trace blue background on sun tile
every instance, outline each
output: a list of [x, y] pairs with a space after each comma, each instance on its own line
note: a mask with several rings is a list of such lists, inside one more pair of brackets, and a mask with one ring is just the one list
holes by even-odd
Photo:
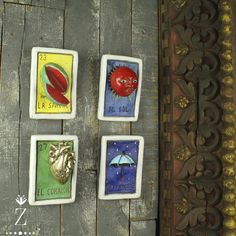
[[114, 68], [122, 66], [125, 66], [131, 69], [139, 76], [139, 67], [138, 63], [134, 63], [130, 62], [115, 60], [108, 60], [107, 63], [106, 85], [105, 96], [104, 116], [115, 117], [134, 117], [135, 104], [137, 92], [137, 90], [132, 93], [129, 97], [125, 97], [117, 96], [119, 97], [114, 96], [109, 86], [109, 74]]

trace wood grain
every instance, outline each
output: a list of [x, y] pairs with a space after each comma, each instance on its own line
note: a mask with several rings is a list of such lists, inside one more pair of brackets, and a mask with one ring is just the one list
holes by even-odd
[[130, 236], [145, 236], [143, 235], [150, 236], [155, 236], [156, 234], [156, 221], [152, 220], [148, 221], [131, 221], [130, 228]]
[[20, 4], [23, 4], [30, 5], [32, 0], [18, 0]]
[[1, 54], [2, 46], [2, 31], [3, 23], [3, 19], [4, 5], [3, 0], [0, 0], [0, 52]]
[[83, 235], [96, 236], [96, 172], [90, 171], [85, 171], [81, 170], [78, 172], [77, 187], [76, 202], [73, 204], [63, 205], [62, 208], [63, 217], [62, 218], [62, 235], [69, 236], [85, 236]]
[[[131, 2], [125, 0], [117, 1], [101, 0], [101, 6], [100, 33], [100, 55], [107, 54], [122, 55], [131, 56]], [[124, 236], [129, 235], [129, 200], [111, 201], [106, 201], [98, 200], [97, 212], [97, 235], [102, 236], [119, 235]], [[112, 135], [126, 134], [130, 134], [130, 124], [123, 122], [107, 122], [99, 121], [99, 138], [103, 135], [114, 134]]]
[[65, 9], [65, 1], [67, 0], [30, 0], [32, 1], [31, 4], [35, 6], [37, 6], [49, 8], [61, 9]]
[[[122, 0], [116, 1], [100, 0], [0, 0], [0, 46], [1, 50], [0, 105], [0, 197], [2, 203], [0, 207], [0, 235], [4, 235], [5, 231], [15, 231], [14, 225], [16, 218], [14, 211], [16, 206], [15, 199], [18, 194], [28, 195], [30, 137], [34, 134], [76, 134], [79, 139], [79, 158], [77, 190], [77, 195], [75, 203], [62, 206], [54, 206], [32, 207], [27, 205], [27, 227], [32, 231], [38, 231], [37, 235], [50, 236], [112, 236], [128, 236], [155, 235], [157, 214], [158, 148], [158, 83], [157, 36], [158, 32], [157, 21], [157, 2], [153, 0]], [[35, 120], [29, 119], [29, 96], [31, 49], [35, 46], [64, 48], [78, 51], [79, 57], [77, 99], [77, 115], [75, 119], [63, 121], [57, 120]], [[137, 200], [102, 201], [97, 199], [97, 185], [101, 135], [118, 135], [121, 134], [131, 134], [145, 136], [145, 147], [142, 197]], [[131, 123], [121, 122], [105, 122], [97, 120], [98, 92], [100, 61], [102, 54], [109, 54], [140, 57], [143, 61], [144, 67], [143, 84], [139, 118], [138, 122]]]
[[[26, 10], [24, 26], [24, 35], [21, 47], [22, 52], [21, 59], [19, 63], [20, 73], [20, 107], [21, 111], [20, 124], [20, 144], [19, 161], [20, 189], [20, 193], [26, 195], [28, 191], [29, 166], [30, 136], [36, 134], [61, 134], [61, 121], [51, 120], [33, 120], [29, 118], [29, 100], [30, 72], [31, 50], [34, 46], [56, 47], [60, 48], [63, 47], [63, 15], [62, 11], [51, 9], [27, 6]], [[32, 216], [28, 220], [29, 225], [40, 228], [40, 235], [60, 235], [60, 206], [44, 206], [42, 207], [27, 207], [28, 215]]]
[[19, 193], [19, 176], [18, 172], [19, 152], [19, 121], [20, 117], [19, 96], [19, 89], [20, 85], [19, 80], [19, 63], [21, 55], [21, 46], [22, 40], [19, 40], [16, 36], [20, 37], [22, 39], [24, 31], [24, 17], [25, 11], [24, 7], [16, 5], [12, 6], [6, 4], [3, 22], [2, 55], [0, 89], [0, 97], [1, 101], [0, 112], [0, 160], [1, 164], [0, 167], [0, 183], [1, 189], [0, 194], [1, 198], [0, 211], [0, 233], [3, 234], [14, 229], [15, 217], [14, 211], [16, 206], [15, 199]]
[[157, 0], [152, 0], [148, 1], [142, 0], [133, 0], [132, 11], [132, 56], [141, 58], [143, 61], [143, 80], [140, 107], [139, 121], [132, 123], [132, 134], [137, 135], [142, 135], [145, 141], [143, 170], [142, 189], [142, 195], [140, 199], [135, 200], [131, 200], [130, 209], [130, 216], [132, 220], [157, 219], [157, 196], [158, 180], [157, 176], [158, 170], [158, 122], [158, 90], [156, 89], [158, 85], [158, 50], [157, 46], [158, 36], [158, 30], [157, 23], [158, 25], [157, 12]]
[[3, 2], [10, 3], [19, 3], [19, 0], [3, 0]]
[[[78, 51], [79, 55], [77, 97], [77, 115], [75, 119], [66, 121], [63, 122], [63, 130], [64, 134], [69, 133], [78, 135], [79, 137], [80, 148], [79, 153], [79, 168], [85, 170], [96, 170], [96, 166], [98, 153], [98, 130], [97, 109], [98, 89], [99, 67], [99, 10], [100, 8], [98, 0], [90, 0], [85, 2], [82, 0], [68, 0], [65, 17], [64, 48]], [[86, 18], [86, 21], [82, 20]]]
[[[63, 215], [62, 219], [63, 235], [96, 235], [96, 177], [96, 166], [98, 155], [98, 122], [96, 118], [97, 106], [98, 83], [99, 71], [99, 12], [100, 8], [98, 0], [90, 0], [86, 1], [80, 0], [69, 0], [66, 5], [65, 16], [64, 47], [68, 49], [78, 50], [79, 55], [77, 101], [77, 115], [75, 119], [63, 122], [63, 134], [76, 134], [79, 138], [79, 161], [77, 197], [76, 201], [73, 205], [63, 206]], [[73, 217], [73, 226], [71, 223], [71, 217]]]

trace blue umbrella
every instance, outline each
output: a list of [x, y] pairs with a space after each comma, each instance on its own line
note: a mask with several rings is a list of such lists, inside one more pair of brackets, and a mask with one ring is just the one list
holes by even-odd
[[[134, 160], [128, 155], [124, 152], [121, 153], [123, 154], [120, 154], [114, 157], [109, 164], [109, 166], [114, 166], [116, 168], [121, 167], [120, 178], [122, 182], [124, 181], [124, 177], [123, 168], [124, 166], [128, 166], [130, 167], [135, 164]], [[117, 173], [118, 175], [118, 172]]]
[[124, 152], [121, 153], [123, 154], [120, 154], [114, 157], [109, 164], [111, 166], [119, 167], [120, 166], [130, 166], [135, 165], [135, 163], [133, 159], [128, 155]]

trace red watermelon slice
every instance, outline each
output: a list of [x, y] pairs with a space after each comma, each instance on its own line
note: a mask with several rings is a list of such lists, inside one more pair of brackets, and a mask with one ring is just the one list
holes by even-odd
[[41, 72], [41, 76], [44, 87], [45, 93], [48, 99], [49, 99], [53, 102], [59, 105], [66, 105], [71, 102], [63, 95], [67, 92], [69, 85], [69, 80], [68, 76], [62, 67], [56, 64], [52, 63], [47, 63], [43, 68]]
[[58, 90], [59, 92], [64, 93], [67, 91], [68, 82], [66, 78], [61, 72], [61, 71], [49, 65], [47, 66], [45, 66], [46, 73], [48, 77], [49, 80], [54, 87], [54, 88]]
[[48, 83], [46, 86], [46, 93], [47, 93], [49, 98], [55, 103], [61, 105], [65, 105], [69, 104], [69, 100], [61, 93], [56, 89], [50, 85]]

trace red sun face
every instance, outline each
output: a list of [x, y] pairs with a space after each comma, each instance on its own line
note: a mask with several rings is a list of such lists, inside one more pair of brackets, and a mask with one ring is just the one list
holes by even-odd
[[114, 93], [119, 96], [126, 97], [130, 95], [137, 89], [138, 85], [138, 78], [135, 72], [129, 68], [123, 66], [118, 68], [113, 71], [110, 77], [110, 82], [111, 88]]

